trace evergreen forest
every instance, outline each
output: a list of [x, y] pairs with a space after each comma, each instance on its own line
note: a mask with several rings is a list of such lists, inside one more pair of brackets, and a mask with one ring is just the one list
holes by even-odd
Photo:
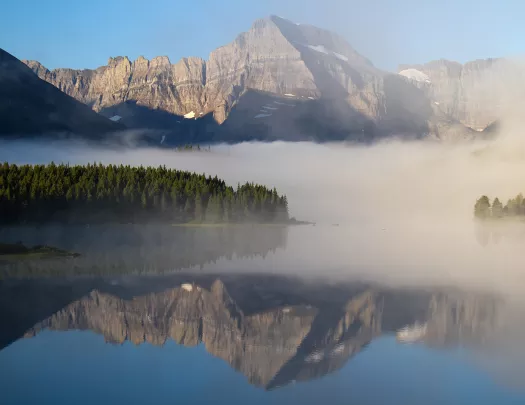
[[7, 224], [56, 222], [73, 223], [138, 223], [152, 221], [179, 223], [203, 223], [272, 222], [285, 223], [289, 221], [287, 197], [259, 184], [247, 183], [233, 188], [217, 177], [158, 167], [138, 167], [95, 164], [69, 166], [65, 164], [31, 165], [16, 165], [7, 163], [0, 164], [0, 223]]

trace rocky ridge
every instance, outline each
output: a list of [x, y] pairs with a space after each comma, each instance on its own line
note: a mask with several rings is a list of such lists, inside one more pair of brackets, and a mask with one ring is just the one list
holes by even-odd
[[[133, 62], [126, 57], [110, 58], [107, 65], [93, 70], [57, 69], [50, 71], [36, 61], [24, 61], [39, 77], [106, 116], [119, 118], [130, 127], [160, 127], [171, 132], [171, 140], [176, 141], [185, 136], [191, 140], [218, 140], [239, 141], [251, 136], [255, 139], [318, 140], [352, 139], [369, 140], [386, 135], [449, 137], [448, 132], [472, 135], [456, 118], [441, 110], [436, 113], [424, 90], [402, 76], [381, 71], [357, 52], [341, 37], [326, 30], [272, 16], [255, 22], [249, 31], [241, 34], [231, 43], [214, 50], [206, 61], [199, 58], [184, 58], [173, 65], [165, 55], [149, 61], [141, 56]], [[191, 128], [186, 123], [193, 120]]]

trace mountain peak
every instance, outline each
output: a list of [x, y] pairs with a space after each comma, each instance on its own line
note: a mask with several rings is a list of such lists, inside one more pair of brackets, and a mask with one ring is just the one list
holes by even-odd
[[113, 67], [118, 65], [122, 62], [129, 64], [131, 63], [128, 57], [126, 56], [118, 56], [114, 57], [110, 57], [108, 60], [108, 66], [109, 66]]
[[332, 56], [342, 61], [352, 64], [374, 66], [369, 60], [358, 53], [348, 42], [345, 38], [334, 32], [308, 24], [299, 24], [277, 16], [270, 16], [269, 18], [279, 29], [285, 38], [296, 47], [308, 48], [313, 51], [323, 54]]
[[170, 60], [168, 56], [157, 56], [152, 59], [151, 62], [153, 65], [162, 66], [168, 66], [171, 64]]

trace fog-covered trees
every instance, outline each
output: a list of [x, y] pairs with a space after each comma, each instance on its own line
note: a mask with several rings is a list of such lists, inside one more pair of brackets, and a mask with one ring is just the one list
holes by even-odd
[[4, 163], [0, 167], [0, 223], [61, 221], [66, 222], [138, 222], [155, 220], [178, 222], [200, 221], [209, 222], [240, 222], [244, 221], [261, 222], [286, 222], [288, 218], [288, 205], [286, 197], [278, 194], [276, 190], [252, 183], [238, 185], [236, 189], [226, 185], [224, 181], [217, 178], [183, 171], [171, 170], [164, 167], [153, 168], [91, 164], [84, 166], [54, 165], [28, 165], [20, 166]]
[[491, 204], [489, 198], [485, 195], [480, 197], [476, 202], [474, 208], [474, 214], [476, 218], [484, 219], [491, 218], [498, 218], [520, 216], [525, 215], [525, 199], [521, 193], [514, 198], [508, 200], [504, 207], [497, 196]]
[[491, 215], [494, 217], [499, 218], [503, 216], [503, 206], [499, 199], [496, 197], [493, 202], [492, 205]]
[[490, 216], [491, 214], [491, 207], [490, 202], [488, 197], [484, 195], [477, 200], [474, 209], [474, 213], [475, 217], [480, 218], [486, 218]]

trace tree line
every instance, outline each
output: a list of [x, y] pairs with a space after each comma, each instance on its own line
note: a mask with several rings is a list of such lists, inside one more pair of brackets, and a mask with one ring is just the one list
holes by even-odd
[[286, 196], [278, 194], [276, 190], [252, 183], [240, 185], [235, 189], [219, 178], [183, 171], [168, 169], [164, 166], [156, 167], [140, 167], [94, 164], [72, 166], [63, 164], [35, 165], [17, 165], [6, 163], [0, 164], [0, 223], [39, 223], [53, 221], [75, 223], [109, 222], [132, 223], [151, 221], [170, 221], [175, 223], [198, 222], [220, 223], [225, 222], [288, 222], [288, 202]]
[[476, 218], [484, 219], [489, 218], [497, 218], [510, 217], [525, 216], [525, 199], [522, 193], [520, 193], [515, 198], [509, 199], [504, 206], [498, 197], [497, 197], [491, 202], [489, 198], [485, 195], [481, 196], [476, 202], [474, 208], [474, 214]]

